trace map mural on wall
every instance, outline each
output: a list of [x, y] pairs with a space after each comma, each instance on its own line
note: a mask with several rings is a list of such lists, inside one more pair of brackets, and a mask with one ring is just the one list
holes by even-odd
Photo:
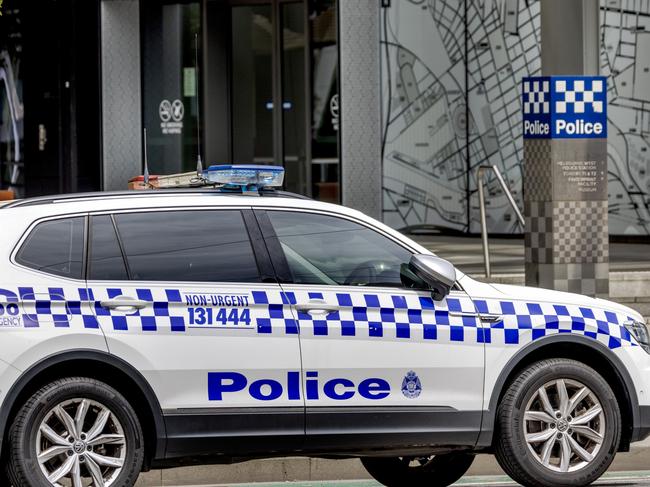
[[601, 0], [601, 72], [608, 77], [608, 142], [609, 202], [610, 234], [650, 235], [650, 34], [650, 0]]
[[[473, 232], [479, 232], [479, 216], [476, 178], [479, 165], [497, 165], [518, 203], [522, 208], [523, 146], [521, 127], [520, 84], [523, 77], [541, 75], [540, 42], [540, 2], [536, 0], [393, 0], [390, 7], [382, 9], [381, 30], [383, 114], [383, 201], [384, 221], [395, 228], [433, 226]], [[609, 76], [609, 159], [610, 231], [614, 234], [650, 234], [650, 184], [648, 144], [650, 131], [650, 0], [601, 0], [602, 48], [602, 73]], [[487, 182], [489, 231], [499, 233], [518, 233], [522, 231], [496, 180], [490, 175]]]

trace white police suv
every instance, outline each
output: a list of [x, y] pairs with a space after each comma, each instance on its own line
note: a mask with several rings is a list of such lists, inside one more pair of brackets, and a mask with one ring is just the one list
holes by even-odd
[[[399, 233], [356, 211], [265, 189], [229, 195], [230, 184], [217, 189], [90, 194], [20, 200], [0, 207], [0, 440], [6, 486], [132, 486], [141, 470], [196, 463], [228, 463], [254, 458], [296, 455], [335, 458], [360, 457], [370, 474], [385, 486], [447, 486], [462, 477], [478, 453], [494, 453], [507, 474], [526, 486], [587, 485], [605, 472], [616, 454], [650, 434], [650, 348], [646, 326], [637, 312], [614, 303], [560, 292], [477, 282]], [[219, 177], [237, 179], [236, 168]]]

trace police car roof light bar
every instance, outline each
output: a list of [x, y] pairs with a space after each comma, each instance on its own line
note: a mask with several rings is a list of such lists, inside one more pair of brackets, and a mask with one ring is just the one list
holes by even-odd
[[222, 185], [217, 189], [223, 192], [240, 192], [244, 193], [259, 192], [265, 189], [281, 187], [284, 180], [284, 168], [278, 166], [252, 165], [213, 165], [203, 172], [203, 178], [210, 184]]

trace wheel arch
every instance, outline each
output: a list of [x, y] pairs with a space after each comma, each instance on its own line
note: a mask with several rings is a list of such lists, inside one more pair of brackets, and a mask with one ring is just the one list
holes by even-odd
[[89, 377], [106, 383], [124, 395], [134, 408], [142, 426], [145, 446], [145, 460], [143, 471], [148, 469], [153, 460], [164, 457], [166, 442], [165, 425], [161, 407], [152, 389], [141, 373], [121, 359], [104, 352], [87, 350], [73, 350], [50, 356], [40, 361], [24, 372], [9, 390], [0, 408], [0, 454], [4, 455], [3, 446], [6, 442], [9, 427], [19, 408], [37, 389], [56, 378], [80, 376]]
[[619, 451], [629, 451], [635, 425], [639, 423], [639, 412], [638, 399], [633, 381], [620, 359], [601, 343], [589, 338], [565, 334], [560, 334], [543, 338], [528, 345], [511, 358], [501, 372], [492, 390], [488, 409], [484, 412], [481, 430], [477, 447], [488, 450], [492, 447], [496, 425], [496, 414], [498, 406], [509, 385], [524, 368], [537, 361], [552, 358], [565, 358], [579, 361], [594, 369], [608, 382], [618, 400], [621, 411], [622, 429], [621, 441], [619, 445]]

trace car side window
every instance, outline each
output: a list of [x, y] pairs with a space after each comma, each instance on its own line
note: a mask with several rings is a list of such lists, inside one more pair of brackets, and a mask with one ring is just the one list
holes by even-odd
[[17, 262], [27, 267], [47, 273], [67, 278], [82, 279], [83, 274], [85, 217], [74, 217], [47, 221], [37, 224], [21, 247], [16, 257]]
[[166, 281], [234, 282], [260, 282], [260, 276], [252, 247], [242, 214], [237, 210], [186, 210], [116, 214], [114, 217], [132, 279], [137, 280]]
[[90, 244], [89, 251], [90, 255], [88, 267], [88, 280], [128, 280], [128, 274], [112, 220], [111, 216], [105, 215], [91, 217], [90, 230]]
[[305, 284], [353, 285], [364, 286], [403, 286], [401, 269], [409, 262], [412, 253], [392, 240], [364, 226], [348, 220], [327, 215], [282, 211], [267, 211], [268, 215], [285, 254], [294, 283]]

